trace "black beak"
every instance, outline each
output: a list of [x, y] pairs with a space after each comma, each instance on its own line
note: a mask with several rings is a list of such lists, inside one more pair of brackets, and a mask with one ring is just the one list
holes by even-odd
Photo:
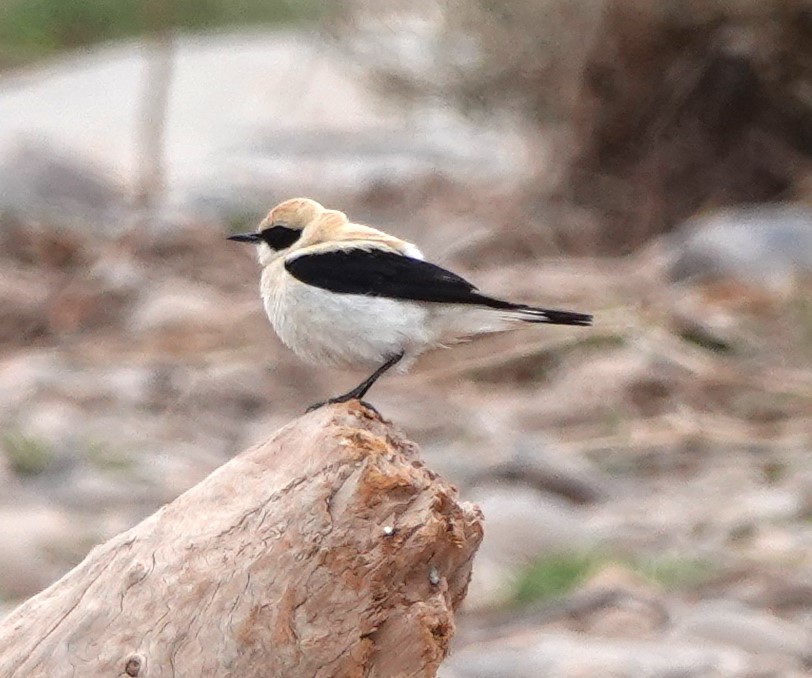
[[259, 234], [255, 233], [246, 233], [242, 234], [238, 234], [230, 236], [226, 239], [234, 241], [251, 243], [256, 244], [261, 241]]

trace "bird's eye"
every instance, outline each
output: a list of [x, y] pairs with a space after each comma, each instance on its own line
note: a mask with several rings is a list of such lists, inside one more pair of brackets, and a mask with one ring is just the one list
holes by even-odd
[[278, 251], [291, 246], [300, 238], [302, 232], [301, 229], [294, 229], [280, 225], [276, 225], [261, 231], [259, 235], [266, 244], [273, 249]]

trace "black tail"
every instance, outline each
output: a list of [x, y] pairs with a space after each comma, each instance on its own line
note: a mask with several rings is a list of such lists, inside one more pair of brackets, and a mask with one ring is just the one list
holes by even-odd
[[516, 317], [527, 322], [579, 326], [588, 326], [592, 325], [593, 315], [567, 311], [545, 309], [522, 305], [513, 305], [512, 310], [516, 313]]
[[479, 303], [495, 309], [508, 311], [509, 315], [525, 322], [580, 326], [588, 326], [592, 325], [593, 315], [559, 310], [545, 309], [522, 304], [517, 304], [488, 297], [481, 295], [477, 295]]
[[526, 306], [516, 306], [515, 310], [521, 319], [527, 322], [546, 323], [553, 324], [579, 326], [588, 326], [592, 325], [593, 316], [589, 314], [585, 314], [567, 311], [544, 309]]

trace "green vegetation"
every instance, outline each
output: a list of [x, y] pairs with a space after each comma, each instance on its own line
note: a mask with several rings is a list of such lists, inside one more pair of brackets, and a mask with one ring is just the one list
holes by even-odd
[[715, 335], [703, 328], [697, 327], [685, 329], [678, 333], [680, 338], [699, 347], [715, 353], [730, 353], [734, 351], [733, 345], [729, 342]]
[[93, 43], [171, 29], [208, 30], [230, 26], [290, 23], [318, 18], [325, 4], [314, 0], [7, 0], [0, 5], [0, 65], [11, 65], [42, 57], [61, 50], [85, 46]]
[[633, 564], [625, 563], [633, 570], [644, 577], [658, 584], [666, 590], [673, 590], [692, 587], [700, 584], [710, 578], [714, 571], [712, 565], [706, 561], [694, 558], [683, 559], [672, 557], [656, 558], [640, 561]]
[[615, 563], [665, 589], [678, 589], [697, 585], [708, 578], [713, 571], [709, 563], [697, 559], [659, 558], [636, 560], [599, 551], [587, 552], [562, 552], [543, 557], [533, 563], [521, 574], [516, 583], [514, 599], [517, 604], [524, 604], [564, 596], [576, 588], [592, 575], [608, 565]]
[[515, 600], [521, 604], [562, 596], [572, 590], [605, 562], [605, 557], [595, 553], [557, 553], [540, 559], [527, 568], [519, 578], [516, 585]]
[[812, 353], [812, 300], [804, 294], [797, 294], [792, 299], [789, 309], [791, 316], [795, 318], [794, 326], [798, 328], [798, 345], [807, 355]]
[[23, 476], [33, 476], [44, 472], [53, 459], [53, 452], [46, 443], [31, 436], [17, 432], [6, 432], [2, 438], [2, 446], [11, 468], [17, 474]]
[[110, 472], [122, 472], [131, 470], [134, 464], [133, 459], [127, 454], [119, 450], [114, 449], [105, 443], [100, 441], [93, 440], [87, 442], [85, 450], [85, 456], [88, 462], [99, 470]]

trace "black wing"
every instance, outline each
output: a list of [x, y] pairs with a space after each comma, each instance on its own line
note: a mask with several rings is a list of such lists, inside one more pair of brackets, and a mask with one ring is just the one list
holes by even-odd
[[477, 293], [476, 288], [463, 278], [434, 264], [400, 254], [378, 250], [351, 249], [306, 255], [295, 257], [285, 263], [287, 271], [301, 282], [337, 293], [377, 296], [398, 299], [431, 302], [481, 304], [485, 298]]
[[437, 265], [397, 253], [378, 250], [351, 249], [310, 254], [294, 257], [285, 262], [286, 270], [300, 282], [337, 293], [374, 296], [415, 301], [479, 305], [518, 312], [525, 321], [573, 325], [586, 325], [591, 323], [591, 315], [542, 309], [492, 298], [482, 294], [470, 283], [461, 277]]

